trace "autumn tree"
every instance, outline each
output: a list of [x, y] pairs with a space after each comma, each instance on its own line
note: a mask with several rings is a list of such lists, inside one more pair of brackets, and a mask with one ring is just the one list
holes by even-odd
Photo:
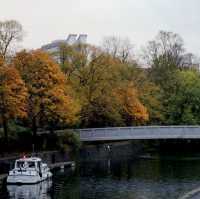
[[17, 53], [16, 57], [15, 57], [13, 62], [19, 71], [27, 87], [29, 95], [28, 102], [28, 114], [34, 136], [36, 136], [38, 126], [42, 124], [54, 125], [58, 123], [67, 123], [71, 125], [73, 123], [77, 120], [78, 105], [73, 101], [71, 94], [71, 89], [66, 86], [65, 81], [65, 76], [61, 71], [58, 65], [51, 59], [49, 55], [39, 50], [28, 52], [24, 51]]
[[124, 125], [119, 111], [117, 102], [112, 91], [114, 86], [116, 83], [114, 76], [115, 76], [114, 67], [115, 61], [108, 55], [95, 48], [91, 48], [90, 51], [86, 55], [90, 54], [90, 58], [87, 63], [83, 66], [75, 70], [71, 79], [72, 84], [78, 94], [78, 97], [81, 101], [82, 106], [81, 113], [81, 122], [83, 126], [88, 127], [114, 126], [119, 125]]
[[3, 58], [4, 60], [9, 57], [12, 53], [14, 49], [14, 45], [18, 42], [22, 40], [23, 36], [23, 30], [22, 25], [18, 22], [14, 20], [10, 20], [6, 21], [0, 21], [0, 54]]
[[80, 94], [82, 91], [86, 100], [81, 112], [84, 125], [89, 126], [93, 125], [98, 126], [114, 126], [121, 125], [121, 126], [137, 124], [143, 124], [149, 120], [149, 115], [146, 107], [142, 103], [139, 97], [137, 89], [132, 83], [120, 76], [122, 68], [127, 66], [122, 64], [118, 60], [113, 58], [106, 54], [97, 54], [95, 58], [93, 55], [93, 58], [89, 64], [85, 69], [81, 71], [82, 81], [84, 76], [85, 78], [81, 87]]
[[147, 108], [143, 105], [139, 99], [139, 96], [136, 88], [133, 84], [129, 83], [129, 84], [119, 88], [115, 90], [115, 95], [116, 97], [119, 101], [119, 108], [121, 109], [124, 120], [126, 125], [141, 124], [142, 124], [148, 121], [149, 119], [149, 114]]
[[159, 86], [152, 82], [148, 75], [148, 69], [144, 68], [142, 68], [135, 62], [131, 63], [127, 63], [120, 66], [117, 70], [119, 74], [117, 75], [118, 77], [119, 86], [124, 84], [129, 85], [134, 85], [135, 90], [136, 88], [138, 98], [143, 105], [147, 108], [149, 116], [149, 120], [145, 123], [152, 124], [161, 124], [164, 120], [162, 101], [162, 91]]
[[[85, 46], [87, 45], [77, 48], [77, 46], [65, 46], [65, 48], [60, 49], [60, 54], [65, 55], [65, 66], [63, 69], [63, 62], [61, 62], [61, 67], [66, 75], [66, 77], [69, 81], [75, 91], [78, 98], [81, 104], [81, 125], [84, 127], [118, 126], [124, 126], [133, 123], [131, 124], [147, 121], [148, 116], [145, 106], [143, 106], [141, 101], [136, 93], [137, 88], [131, 88], [129, 94], [134, 101], [131, 109], [125, 109], [123, 103], [116, 91], [122, 91], [122, 85], [128, 82], [127, 77], [124, 73], [124, 69], [128, 67], [128, 58], [125, 63], [120, 59], [107, 51], [103, 51], [99, 48], [92, 46]], [[123, 90], [124, 95], [127, 93]], [[130, 71], [127, 70], [128, 75]], [[128, 121], [128, 116], [130, 116]]]
[[22, 118], [26, 117], [26, 112], [27, 106], [26, 102], [27, 98], [27, 90], [23, 81], [20, 76], [18, 72], [14, 67], [15, 66], [10, 66], [4, 65], [2, 59], [0, 61], [0, 123], [2, 124], [4, 131], [5, 140], [8, 141], [8, 122], [12, 119], [18, 118]]
[[115, 83], [112, 79], [113, 74], [112, 72], [113, 60], [110, 55], [103, 52], [98, 48], [94, 46], [88, 45], [80, 45], [68, 46], [66, 45], [61, 47], [59, 54], [64, 56], [65, 61], [60, 63], [61, 68], [66, 75], [66, 79], [72, 87], [76, 94], [76, 98], [80, 101], [81, 106], [80, 118], [82, 127], [103, 126], [120, 125], [122, 121], [121, 120], [121, 116], [118, 111], [116, 101], [111, 91], [112, 89], [112, 83]]
[[59, 61], [59, 64], [63, 72], [66, 76], [66, 77], [69, 81], [75, 75], [78, 70], [82, 70], [80, 69], [85, 67], [90, 59], [91, 54], [93, 47], [89, 45], [83, 44], [79, 44], [69, 45], [64, 43], [59, 46], [59, 50], [53, 53], [53, 56], [57, 56]]

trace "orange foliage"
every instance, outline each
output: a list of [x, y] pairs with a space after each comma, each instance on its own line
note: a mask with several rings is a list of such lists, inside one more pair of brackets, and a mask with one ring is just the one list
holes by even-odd
[[38, 118], [38, 120], [53, 121], [57, 121], [71, 123], [75, 122], [77, 119], [76, 114], [78, 111], [78, 106], [73, 100], [70, 94], [70, 89], [66, 87], [65, 81], [65, 77], [59, 67], [49, 56], [49, 55], [39, 50], [29, 52], [23, 51], [17, 54], [14, 60], [14, 64], [20, 72], [25, 82], [28, 89], [29, 95], [29, 116], [32, 118]]
[[18, 72], [14, 67], [10, 66], [0, 66], [0, 122], [6, 122], [10, 119], [12, 119], [18, 117], [22, 118], [26, 116], [26, 108], [27, 90], [24, 83], [21, 78]]
[[149, 115], [146, 107], [140, 102], [136, 88], [131, 84], [128, 84], [128, 86], [126, 86], [119, 88], [115, 91], [115, 95], [119, 101], [120, 105], [121, 105], [123, 110], [129, 118], [131, 118], [133, 122], [138, 123], [142, 123], [149, 120]]

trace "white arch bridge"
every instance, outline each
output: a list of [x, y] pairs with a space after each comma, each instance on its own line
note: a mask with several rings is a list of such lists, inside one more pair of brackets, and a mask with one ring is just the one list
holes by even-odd
[[102, 128], [95, 128], [81, 129], [77, 129], [80, 135], [80, 140], [84, 142], [99, 141], [104, 141], [125, 140], [140, 140], [171, 139], [200, 139], [200, 126], [142, 126], [138, 127], [124, 127]]

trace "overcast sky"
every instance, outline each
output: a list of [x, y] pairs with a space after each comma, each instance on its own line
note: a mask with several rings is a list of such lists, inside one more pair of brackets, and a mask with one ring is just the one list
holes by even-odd
[[163, 30], [172, 31], [178, 33], [182, 36], [189, 51], [194, 53], [200, 55], [200, 0], [0, 0], [0, 20], [15, 19], [19, 21], [23, 26], [26, 33], [23, 44], [23, 48], [37, 48], [44, 44], [56, 39], [65, 39], [69, 33], [84, 33], [88, 34], [88, 40], [90, 43], [99, 44], [104, 36], [113, 35], [124, 37], [129, 37], [138, 49], [139, 48], [154, 37], [159, 30]]

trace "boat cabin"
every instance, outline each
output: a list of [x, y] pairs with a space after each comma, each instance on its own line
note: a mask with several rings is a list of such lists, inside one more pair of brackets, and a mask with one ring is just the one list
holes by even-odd
[[24, 184], [28, 184], [37, 183], [47, 179], [51, 177], [52, 175], [48, 166], [46, 165], [48, 164], [43, 163], [41, 159], [37, 157], [32, 157], [28, 158], [24, 157], [25, 158], [18, 159], [15, 161], [15, 165], [13, 170], [9, 171], [9, 174], [7, 179], [7, 183], [12, 184], [18, 184], [16, 183]]
[[33, 157], [29, 158], [23, 158], [16, 160], [15, 165], [15, 169], [25, 169], [29, 168], [32, 169], [30, 168], [35, 169], [39, 169], [40, 171], [41, 167], [42, 163], [41, 164], [41, 160], [40, 158], [36, 158]]

